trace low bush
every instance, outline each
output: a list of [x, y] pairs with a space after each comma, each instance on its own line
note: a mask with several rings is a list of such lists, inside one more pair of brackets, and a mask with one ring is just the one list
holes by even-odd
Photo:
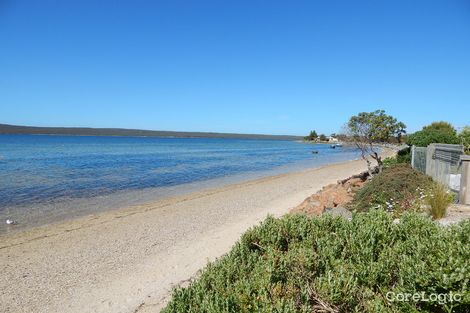
[[423, 196], [422, 192], [433, 186], [433, 182], [431, 178], [413, 169], [407, 164], [394, 164], [385, 167], [383, 171], [375, 176], [356, 193], [353, 200], [349, 205], [350, 209], [362, 212], [377, 208], [383, 208], [398, 215], [407, 210], [415, 209], [419, 198]]
[[398, 151], [396, 156], [385, 158], [383, 162], [385, 167], [386, 167], [397, 164], [403, 164], [401, 163], [407, 164], [411, 164], [411, 147], [407, 147]]
[[[402, 216], [400, 223], [394, 225], [391, 215], [381, 210], [374, 210], [368, 213], [354, 215], [352, 221], [327, 215], [316, 218], [309, 218], [303, 215], [291, 215], [280, 219], [268, 218], [259, 226], [247, 231], [228, 254], [205, 268], [199, 278], [191, 283], [188, 288], [177, 288], [164, 312], [362, 312], [470, 312], [469, 280], [470, 276], [470, 249], [470, 221], [466, 221], [457, 226], [445, 228], [433, 223], [430, 219], [415, 213], [407, 213]], [[421, 300], [397, 301], [395, 296], [406, 293], [424, 295]], [[433, 294], [460, 295], [453, 302], [434, 299]]]
[[398, 151], [397, 154], [396, 159], [397, 157], [397, 163], [404, 163], [411, 164], [411, 147], [407, 147]]

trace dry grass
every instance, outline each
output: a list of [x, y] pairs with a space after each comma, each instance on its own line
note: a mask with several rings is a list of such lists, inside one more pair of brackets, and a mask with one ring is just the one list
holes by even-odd
[[431, 189], [429, 193], [426, 198], [426, 203], [429, 207], [429, 212], [434, 220], [440, 219], [446, 216], [448, 206], [453, 202], [453, 196], [446, 187], [441, 184], [435, 184]]

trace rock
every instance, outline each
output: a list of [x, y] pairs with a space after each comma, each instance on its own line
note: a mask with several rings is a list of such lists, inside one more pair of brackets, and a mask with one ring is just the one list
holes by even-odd
[[321, 215], [323, 212], [323, 207], [320, 202], [316, 198], [315, 200], [315, 195], [312, 196], [306, 199], [299, 205], [292, 210], [292, 212], [300, 212], [305, 213], [309, 215]]
[[350, 180], [349, 179], [348, 184], [351, 186], [355, 187], [359, 187], [363, 185], [365, 181], [360, 178], [354, 178]]
[[306, 214], [315, 216], [320, 215], [326, 210], [328, 210], [343, 206], [352, 200], [355, 192], [364, 185], [365, 181], [363, 180], [368, 176], [362, 172], [360, 175], [356, 175], [344, 180], [338, 181], [338, 183], [325, 186], [318, 192], [307, 198], [299, 205], [291, 210], [293, 213], [297, 212], [301, 212]]
[[352, 213], [348, 210], [345, 208], [341, 206], [338, 206], [329, 210], [325, 211], [325, 214], [330, 214], [333, 216], [340, 216], [347, 219], [351, 219], [352, 217]]

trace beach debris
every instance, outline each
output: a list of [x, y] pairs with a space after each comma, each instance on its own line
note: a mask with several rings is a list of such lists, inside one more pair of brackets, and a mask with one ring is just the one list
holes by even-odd
[[18, 224], [18, 222], [14, 220], [10, 219], [7, 219], [6, 222], [6, 224], [10, 225], [14, 225]]

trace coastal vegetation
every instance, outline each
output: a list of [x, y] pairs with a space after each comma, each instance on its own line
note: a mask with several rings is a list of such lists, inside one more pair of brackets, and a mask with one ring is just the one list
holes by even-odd
[[[163, 312], [356, 312], [467, 312], [470, 308], [470, 295], [468, 287], [470, 268], [468, 261], [470, 257], [470, 221], [465, 221], [456, 226], [442, 228], [426, 217], [415, 213], [404, 213], [399, 223], [394, 223], [391, 215], [382, 210], [372, 210], [367, 213], [355, 214], [351, 220], [328, 215], [312, 218], [299, 214], [286, 216], [280, 219], [268, 218], [262, 224], [247, 231], [228, 254], [205, 268], [199, 278], [191, 283], [187, 288], [179, 288], [174, 291], [172, 299]], [[397, 296], [405, 293], [418, 294], [417, 300], [402, 301]], [[458, 295], [458, 301], [448, 296]], [[430, 295], [444, 295], [437, 298]]]
[[454, 200], [453, 194], [451, 194], [447, 188], [443, 184], [434, 183], [424, 198], [430, 214], [434, 219], [439, 219], [445, 217], [447, 210], [449, 206]]
[[[409, 164], [409, 148], [405, 148], [394, 159], [386, 159], [383, 171], [375, 175], [354, 193], [353, 199], [347, 206], [353, 213], [351, 218], [326, 214], [312, 217], [302, 213], [291, 214], [279, 219], [268, 217], [262, 224], [247, 231], [229, 253], [214, 263], [210, 263], [188, 287], [174, 289], [172, 300], [163, 312], [414, 312], [468, 312], [470, 308], [470, 291], [469, 287], [470, 267], [468, 260], [470, 256], [470, 220], [463, 221], [458, 225], [443, 227], [432, 220], [443, 218], [453, 198], [445, 187], [435, 182], [430, 177], [411, 168]], [[394, 296], [403, 294], [420, 295], [416, 300], [404, 301]], [[458, 300], [452, 299], [452, 295], [458, 295]]]
[[396, 155], [384, 159], [383, 162], [384, 167], [390, 166], [396, 164], [411, 164], [411, 147], [408, 146], [404, 148], [397, 151]]
[[305, 136], [304, 139], [306, 141], [313, 141], [326, 142], [328, 141], [328, 137], [324, 134], [323, 133], [319, 135], [317, 133], [315, 130], [313, 130], [308, 134], [310, 135]]
[[453, 194], [443, 185], [434, 181], [428, 176], [411, 168], [409, 164], [404, 162], [400, 164], [395, 157], [395, 163], [391, 163], [385, 167], [382, 173], [376, 175], [355, 194], [353, 200], [347, 205], [351, 210], [359, 212], [365, 212], [375, 209], [383, 209], [391, 213], [393, 216], [398, 218], [403, 212], [410, 211], [428, 213], [434, 219], [440, 219], [445, 217], [448, 207], [454, 200]]
[[467, 126], [463, 128], [459, 135], [459, 138], [464, 147], [465, 151], [465, 153], [470, 155], [470, 126]]
[[441, 121], [439, 122], [434, 122], [429, 125], [425, 126], [421, 130], [407, 136], [406, 142], [409, 146], [413, 145], [421, 147], [426, 147], [433, 143], [456, 144], [460, 144], [461, 142], [454, 127], [448, 122]]
[[430, 177], [411, 168], [408, 164], [402, 163], [398, 163], [385, 167], [382, 172], [376, 175], [355, 194], [353, 201], [349, 204], [349, 208], [354, 211], [363, 212], [380, 208], [389, 211], [396, 217], [405, 211], [413, 210], [414, 211], [420, 211], [420, 198], [424, 199], [425, 193], [432, 188], [435, 184]]
[[381, 172], [383, 166], [383, 162], [378, 149], [377, 145], [390, 142], [393, 137], [396, 141], [400, 142], [402, 135], [406, 133], [405, 129], [406, 125], [390, 115], [387, 115], [384, 110], [377, 110], [372, 112], [362, 112], [355, 116], [352, 116], [347, 123], [346, 130], [349, 136], [360, 151], [362, 157], [367, 163], [368, 168], [371, 175], [373, 171], [373, 167], [369, 157], [375, 160], [377, 164], [378, 171]]
[[313, 131], [310, 131], [309, 135], [305, 137], [304, 136], [304, 140], [309, 141], [313, 141], [317, 139], [318, 137], [318, 136], [315, 130], [311, 130]]

